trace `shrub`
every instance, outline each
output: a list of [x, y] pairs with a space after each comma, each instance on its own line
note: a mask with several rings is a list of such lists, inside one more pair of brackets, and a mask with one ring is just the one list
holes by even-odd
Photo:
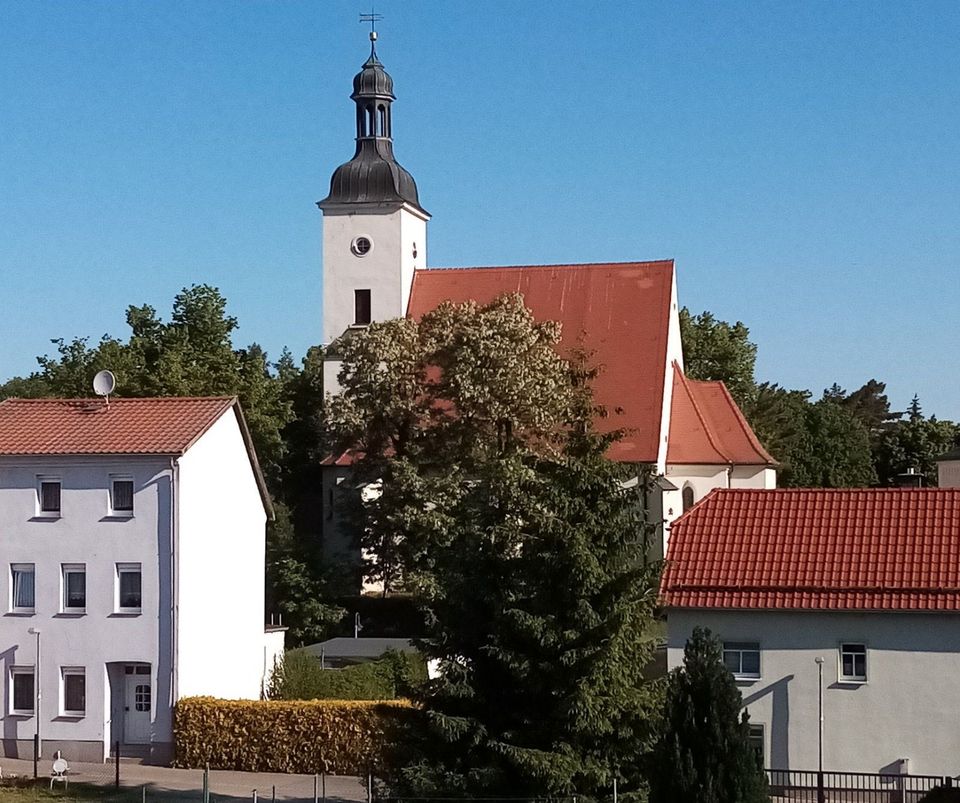
[[349, 700], [388, 700], [410, 696], [414, 689], [426, 679], [425, 661], [421, 655], [389, 651], [379, 660], [335, 670], [322, 669], [317, 658], [300, 650], [293, 650], [286, 653], [282, 662], [275, 670], [269, 686], [268, 697], [275, 700], [301, 700], [324, 699]]
[[406, 701], [380, 702], [352, 701], [233, 701], [204, 697], [184, 698], [177, 703], [174, 716], [175, 766], [197, 768], [207, 765], [211, 768], [238, 771], [352, 774], [364, 774], [369, 768], [383, 768], [404, 738], [404, 730], [412, 726], [418, 712]]

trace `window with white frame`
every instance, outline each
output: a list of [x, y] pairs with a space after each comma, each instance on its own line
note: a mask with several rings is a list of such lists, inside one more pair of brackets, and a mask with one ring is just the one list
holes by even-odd
[[112, 476], [110, 484], [110, 514], [117, 516], [132, 516], [134, 511], [134, 483], [132, 478], [128, 476]]
[[35, 564], [15, 563], [10, 565], [11, 588], [10, 611], [14, 613], [33, 613], [35, 609]]
[[845, 642], [840, 645], [840, 681], [863, 682], [867, 681], [867, 654], [866, 645], [862, 643]]
[[723, 642], [723, 660], [725, 665], [735, 678], [748, 679], [755, 679], [760, 677], [760, 648], [758, 642]]
[[59, 477], [45, 476], [38, 476], [37, 481], [37, 511], [40, 516], [51, 517], [58, 517], [61, 513], [61, 481]]
[[14, 715], [33, 715], [35, 704], [35, 671], [33, 666], [13, 666], [10, 671], [10, 689], [9, 712]]
[[86, 608], [86, 572], [84, 564], [62, 564], [62, 611], [66, 613], [84, 613]]
[[61, 667], [61, 714], [65, 716], [83, 716], [85, 712], [85, 699], [86, 695], [85, 682], [85, 669], [81, 667]]
[[141, 563], [117, 563], [116, 568], [116, 611], [120, 613], [140, 613], [142, 604], [142, 582]]

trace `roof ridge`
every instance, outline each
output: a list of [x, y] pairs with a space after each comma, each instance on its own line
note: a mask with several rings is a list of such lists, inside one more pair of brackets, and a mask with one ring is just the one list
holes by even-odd
[[[110, 403], [123, 403], [139, 401], [159, 402], [208, 401], [225, 401], [238, 399], [238, 395], [217, 395], [215, 396], [114, 396], [110, 397]], [[100, 402], [104, 399], [100, 396], [92, 397], [10, 397], [0, 400], [0, 404], [8, 402], [27, 403], [67, 403]]]
[[939, 492], [960, 494], [960, 487], [955, 488], [927, 487], [897, 487], [848, 487], [838, 488], [816, 487], [786, 487], [766, 489], [762, 488], [718, 488], [713, 490], [719, 493], [735, 495], [756, 494], [768, 495], [777, 494], [783, 495], [790, 494], [812, 494], [816, 493], [837, 494], [868, 493], [872, 494], [885, 493], [902, 495], [912, 493], [926, 494]]
[[486, 271], [521, 269], [532, 270], [542, 269], [626, 267], [665, 265], [673, 266], [676, 261], [672, 258], [668, 259], [608, 262], [556, 263], [538, 263], [523, 265], [518, 264], [502, 265], [450, 266], [451, 267], [433, 266], [419, 269], [415, 273], [448, 272]]

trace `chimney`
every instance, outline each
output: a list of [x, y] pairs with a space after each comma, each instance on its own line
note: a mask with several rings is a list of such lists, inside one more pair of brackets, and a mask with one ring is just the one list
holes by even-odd
[[910, 467], [903, 473], [897, 475], [894, 479], [894, 483], [897, 487], [906, 488], [918, 488], [923, 487], [923, 474], [918, 471], [915, 467]]

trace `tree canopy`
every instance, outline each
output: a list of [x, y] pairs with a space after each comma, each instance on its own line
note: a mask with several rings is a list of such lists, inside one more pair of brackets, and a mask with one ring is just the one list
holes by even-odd
[[378, 491], [356, 507], [367, 546], [388, 552], [406, 583], [424, 605], [427, 623], [426, 654], [439, 660], [444, 671], [421, 694], [433, 737], [427, 758], [408, 765], [392, 782], [407, 793], [532, 794], [596, 793], [609, 787], [615, 773], [638, 785], [640, 759], [650, 742], [657, 694], [642, 675], [652, 653], [657, 566], [646, 561], [647, 524], [643, 507], [644, 482], [625, 487], [622, 468], [603, 457], [611, 437], [594, 434], [589, 368], [560, 359], [554, 347], [560, 334], [553, 324], [537, 323], [515, 294], [483, 306], [446, 304], [421, 319], [376, 323], [341, 346], [343, 396], [330, 402], [330, 424], [342, 444], [355, 443], [361, 455], [354, 484], [378, 482]]

